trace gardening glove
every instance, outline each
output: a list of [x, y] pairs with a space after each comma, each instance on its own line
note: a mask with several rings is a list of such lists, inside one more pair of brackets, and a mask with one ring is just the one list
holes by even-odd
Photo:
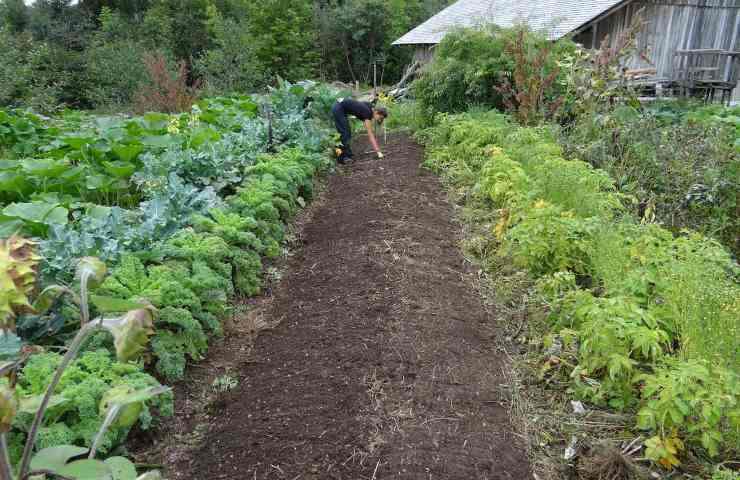
[[384, 157], [383, 153], [381, 152], [377, 152], [377, 158], [379, 159], [383, 159]]

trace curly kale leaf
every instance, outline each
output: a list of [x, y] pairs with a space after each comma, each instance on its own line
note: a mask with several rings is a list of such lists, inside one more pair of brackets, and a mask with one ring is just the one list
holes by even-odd
[[159, 311], [159, 315], [157, 321], [157, 327], [166, 325], [171, 330], [176, 330], [180, 336], [184, 339], [185, 352], [194, 360], [199, 360], [203, 358], [203, 354], [207, 351], [208, 345], [208, 339], [204, 332], [201, 324], [194, 318], [190, 311], [182, 308], [167, 307]]
[[165, 377], [169, 381], [175, 381], [183, 378], [186, 364], [186, 340], [183, 335], [166, 330], [162, 330], [157, 332], [151, 343], [153, 353], [157, 359], [155, 367], [157, 371]]
[[[86, 351], [66, 369], [55, 394], [64, 400], [48, 410], [39, 439], [39, 446], [66, 444], [76, 444], [82, 446], [89, 446], [103, 422], [99, 408], [102, 397], [110, 388], [125, 384], [137, 390], [159, 385], [156, 379], [143, 372], [140, 365], [117, 363], [106, 350]], [[61, 360], [61, 355], [49, 352], [32, 356], [18, 377], [17, 391], [23, 396], [42, 394]], [[148, 401], [139, 418], [142, 429], [150, 428], [153, 417], [150, 409], [157, 409], [162, 416], [171, 416], [173, 412], [172, 395], [168, 393]], [[110, 429], [103, 442], [102, 452], [108, 451], [125, 440], [129, 429], [116, 427]], [[13, 442], [19, 437], [24, 437], [33, 417], [29, 413], [18, 415], [14, 424]]]
[[121, 258], [120, 264], [114, 269], [101, 286], [99, 291], [103, 294], [112, 296], [123, 299], [148, 299], [153, 305], [158, 306], [161, 302], [161, 296], [160, 285], [148, 276], [146, 267], [138, 258], [132, 255], [126, 255]]
[[166, 254], [173, 258], [177, 259], [186, 260], [190, 262], [202, 261], [219, 274], [226, 278], [231, 279], [231, 266], [229, 262], [231, 254], [231, 250], [228, 244], [222, 239], [214, 235], [203, 233], [198, 233], [191, 229], [184, 229], [167, 241], [165, 245], [165, 250]]
[[194, 216], [193, 221], [194, 227], [196, 231], [210, 233], [219, 237], [231, 245], [243, 248], [251, 248], [255, 250], [260, 251], [264, 248], [263, 244], [254, 232], [258, 227], [257, 221], [251, 217], [243, 217], [235, 213], [231, 213], [220, 209], [216, 209], [209, 212], [209, 217], [201, 215]]
[[262, 264], [260, 256], [255, 251], [243, 250], [235, 252], [233, 260], [235, 268], [235, 274], [234, 279], [237, 290], [243, 294], [250, 296], [256, 295], [260, 292], [262, 284], [261, 276], [262, 270]]

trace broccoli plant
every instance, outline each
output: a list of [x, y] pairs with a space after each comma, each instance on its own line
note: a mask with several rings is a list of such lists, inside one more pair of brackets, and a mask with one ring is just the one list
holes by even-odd
[[[133, 309], [118, 317], [89, 319], [88, 289], [97, 287], [102, 283], [107, 273], [105, 264], [96, 258], [82, 258], [78, 264], [76, 276], [80, 287], [78, 293], [61, 286], [49, 286], [31, 303], [30, 297], [35, 287], [35, 275], [39, 259], [35, 254], [35, 244], [18, 237], [0, 241], [0, 296], [2, 300], [0, 314], [0, 341], [3, 358], [9, 358], [0, 365], [0, 377], [4, 380], [0, 385], [0, 479], [54, 478], [136, 480], [138, 475], [133, 464], [123, 457], [113, 457], [103, 461], [95, 458], [100, 444], [107, 430], [114, 425], [130, 426], [137, 421], [146, 401], [165, 392], [169, 388], [157, 386], [137, 391], [127, 386], [112, 389], [105, 394], [100, 408], [104, 413], [104, 421], [89, 449], [65, 445], [49, 447], [34, 454], [35, 445], [45, 416], [54, 402], [54, 394], [66, 369], [77, 356], [85, 340], [96, 331], [107, 331], [113, 336], [116, 354], [120, 361], [128, 361], [137, 357], [145, 348], [153, 331], [155, 308], [148, 306]], [[40, 399], [22, 399], [16, 389], [17, 371], [33, 352], [32, 348], [22, 347], [14, 331], [14, 318], [21, 311], [40, 312], [48, 308], [60, 295], [70, 295], [80, 308], [81, 326], [68, 348]], [[34, 403], [34, 413], [20, 462], [14, 470], [10, 460], [7, 438], [15, 417], [30, 401]], [[158, 473], [148, 473], [137, 480], [160, 478]]]

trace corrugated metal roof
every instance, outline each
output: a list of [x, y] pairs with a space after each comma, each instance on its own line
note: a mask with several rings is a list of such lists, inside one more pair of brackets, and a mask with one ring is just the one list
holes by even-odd
[[626, 0], [459, 0], [394, 42], [394, 45], [421, 44], [438, 44], [449, 30], [455, 27], [471, 27], [479, 25], [494, 24], [504, 27], [508, 27], [524, 22], [537, 31], [543, 31], [552, 39], [558, 39]]

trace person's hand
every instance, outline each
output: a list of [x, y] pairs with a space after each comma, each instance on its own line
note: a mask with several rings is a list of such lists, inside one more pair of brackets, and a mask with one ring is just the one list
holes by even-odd
[[382, 159], [384, 158], [384, 154], [382, 152], [378, 151], [377, 153], [377, 157], [378, 159]]

